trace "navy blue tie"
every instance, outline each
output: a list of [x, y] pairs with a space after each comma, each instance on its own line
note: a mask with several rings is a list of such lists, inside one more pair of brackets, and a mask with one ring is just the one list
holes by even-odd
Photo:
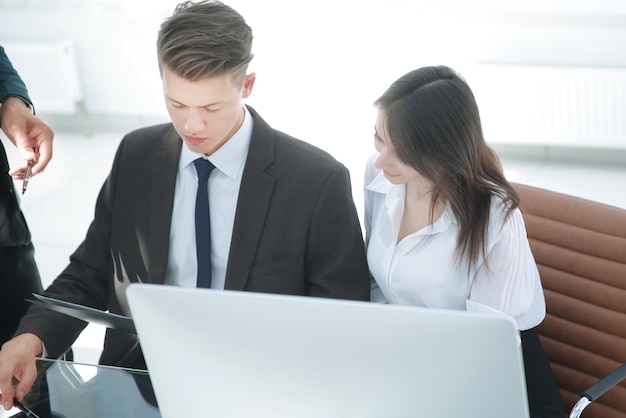
[[199, 158], [193, 161], [196, 168], [198, 179], [198, 187], [196, 199], [195, 219], [196, 235], [197, 263], [198, 267], [197, 282], [197, 287], [211, 288], [211, 245], [209, 204], [208, 195], [208, 178], [214, 166], [211, 162], [203, 158]]

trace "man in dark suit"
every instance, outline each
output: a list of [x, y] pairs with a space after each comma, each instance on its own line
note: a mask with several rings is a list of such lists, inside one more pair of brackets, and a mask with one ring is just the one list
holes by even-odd
[[32, 171], [33, 175], [44, 169], [50, 160], [52, 151], [53, 131], [40, 119], [34, 115], [33, 108], [26, 86], [5, 53], [4, 49], [0, 46], [0, 126], [8, 138], [17, 148], [25, 163], [10, 170], [4, 145], [0, 142], [0, 346], [11, 338], [29, 305], [24, 299], [31, 296], [33, 292], [42, 292], [42, 286], [37, 266], [34, 257], [34, 251], [28, 226], [20, 208], [12, 177], [23, 180], [27, 161], [35, 161]]
[[[369, 300], [369, 277], [359, 220], [352, 199], [348, 170], [325, 152], [271, 128], [255, 110], [242, 104], [252, 91], [256, 75], [246, 71], [251, 58], [252, 32], [241, 16], [222, 2], [208, 2], [181, 4], [160, 28], [157, 45], [165, 101], [172, 123], [140, 129], [125, 136], [120, 145], [110, 173], [98, 197], [94, 218], [84, 241], [70, 258], [70, 264], [46, 291], [46, 295], [124, 315], [131, 315], [124, 292], [130, 283], [157, 283], [182, 286], [196, 286], [196, 278], [202, 270], [197, 263], [211, 256], [211, 288], [361, 300]], [[11, 394], [11, 377], [17, 377], [16, 397], [20, 400], [32, 385], [35, 357], [43, 353], [53, 358], [63, 354], [83, 329], [85, 323], [34, 306], [22, 321], [16, 336], [0, 350], [0, 391]], [[136, 335], [108, 329], [100, 362], [104, 364], [137, 368], [146, 368]], [[211, 252], [198, 254], [194, 216], [199, 167], [206, 159], [215, 167], [208, 178]], [[5, 408], [11, 405], [11, 398], [2, 396]]]

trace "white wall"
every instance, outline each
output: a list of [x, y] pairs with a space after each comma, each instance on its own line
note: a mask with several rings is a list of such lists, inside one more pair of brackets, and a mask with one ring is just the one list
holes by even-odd
[[[404, 1], [343, 0], [325, 3], [284, 0], [233, 0], [228, 2], [245, 16], [255, 31], [255, 60], [252, 67], [258, 72], [258, 85], [249, 103], [257, 106], [275, 124], [310, 140], [338, 129], [340, 134], [354, 131], [343, 129], [371, 110], [370, 104], [390, 82], [403, 73], [418, 66], [442, 63], [460, 67], [466, 63], [479, 62], [626, 67], [626, 3], [619, 0], [526, 1], [522, 2], [486, 0]], [[47, 42], [69, 38], [75, 43], [78, 68], [87, 111], [94, 115], [129, 115], [151, 118], [165, 117], [162, 101], [154, 46], [159, 23], [174, 8], [175, 0], [0, 0], [0, 41]], [[46, 68], [40, 68], [42, 78], [46, 76]]]

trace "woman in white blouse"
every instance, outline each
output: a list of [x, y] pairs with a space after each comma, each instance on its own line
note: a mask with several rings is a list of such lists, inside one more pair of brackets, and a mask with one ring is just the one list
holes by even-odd
[[373, 277], [372, 300], [398, 304], [462, 310], [496, 310], [514, 318], [521, 332], [531, 417], [565, 417], [564, 407], [550, 368], [534, 328], [545, 318], [545, 303], [538, 271], [528, 243], [524, 222], [518, 207], [520, 198], [504, 177], [498, 157], [484, 141], [477, 104], [467, 83], [451, 68], [439, 66], [421, 68], [408, 73], [393, 83], [375, 103], [378, 110], [374, 139], [377, 152], [368, 162], [365, 178], [365, 221], [370, 271]]

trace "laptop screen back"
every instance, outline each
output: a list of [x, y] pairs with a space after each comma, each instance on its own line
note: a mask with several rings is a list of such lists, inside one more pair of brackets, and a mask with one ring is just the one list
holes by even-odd
[[185, 416], [246, 417], [386, 418], [424, 417], [529, 418], [519, 335], [512, 320], [487, 314], [315, 298], [140, 284], [130, 286], [127, 295], [161, 412], [165, 418]]

